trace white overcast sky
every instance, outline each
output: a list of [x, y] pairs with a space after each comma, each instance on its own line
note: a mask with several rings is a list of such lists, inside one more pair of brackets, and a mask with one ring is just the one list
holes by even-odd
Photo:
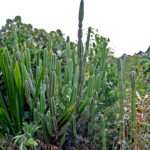
[[[100, 34], [110, 38], [110, 47], [114, 50], [116, 55], [120, 55], [123, 53], [132, 54], [140, 50], [145, 51], [150, 44], [150, 0], [85, 0], [85, 11], [84, 28], [85, 34], [88, 26], [91, 26], [98, 29]], [[78, 7], [81, 0], [0, 0], [0, 26], [4, 25], [7, 18], [13, 18], [17, 15], [21, 15], [23, 22], [27, 23], [31, 23], [34, 27], [43, 28], [49, 31], [54, 30], [60, 28], [66, 35], [70, 35], [73, 40], [77, 40], [77, 31]]]

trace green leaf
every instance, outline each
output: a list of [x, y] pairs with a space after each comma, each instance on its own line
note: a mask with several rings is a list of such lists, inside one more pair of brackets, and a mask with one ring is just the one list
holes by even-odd
[[16, 62], [14, 70], [15, 84], [16, 82], [17, 89], [21, 89], [22, 87], [22, 82], [20, 68], [18, 62]]

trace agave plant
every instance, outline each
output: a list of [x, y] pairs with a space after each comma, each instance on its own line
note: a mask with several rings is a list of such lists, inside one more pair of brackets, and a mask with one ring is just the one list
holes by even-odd
[[14, 134], [21, 129], [23, 119], [23, 115], [24, 111], [23, 112], [24, 102], [24, 89], [23, 85], [21, 69], [19, 63], [17, 59], [16, 61], [14, 57], [13, 59], [7, 50], [3, 50], [0, 55], [0, 68], [3, 74], [3, 76], [5, 84], [6, 92], [6, 96], [1, 90], [0, 97], [0, 104], [4, 117], [2, 121], [2, 126], [7, 127], [7, 131], [8, 130]]

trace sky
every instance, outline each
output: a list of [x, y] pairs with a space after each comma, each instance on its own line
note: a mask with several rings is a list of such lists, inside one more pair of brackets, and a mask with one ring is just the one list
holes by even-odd
[[[150, 45], [150, 0], [85, 0], [85, 6], [84, 27], [83, 27], [85, 35], [89, 26], [98, 29], [100, 34], [110, 39], [109, 47], [113, 50], [116, 56], [120, 56], [124, 53], [128, 54], [132, 54], [141, 50], [145, 52]], [[7, 18], [13, 19], [17, 15], [21, 16], [24, 23], [29, 23], [33, 25], [33, 27], [39, 28], [43, 28], [48, 31], [59, 29], [61, 29], [65, 35], [69, 35], [72, 40], [77, 40], [78, 16], [78, 9], [80, 0], [1, 0], [0, 5], [0, 27], [5, 24]]]

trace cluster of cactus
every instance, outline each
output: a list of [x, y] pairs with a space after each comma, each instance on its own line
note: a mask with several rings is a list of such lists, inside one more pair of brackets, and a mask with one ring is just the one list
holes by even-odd
[[[88, 28], [87, 39], [84, 45], [82, 38], [83, 36], [82, 26], [84, 17], [84, 1], [81, 0], [79, 12], [79, 16], [78, 43], [71, 42], [68, 36], [66, 41], [61, 31], [59, 30], [48, 33], [46, 31], [35, 29], [30, 25], [23, 24], [20, 17], [17, 17], [13, 20], [7, 20], [6, 24], [0, 31], [0, 118], [0, 135], [7, 136], [5, 135], [15, 136], [15, 149], [23, 147], [22, 142], [24, 138], [24, 149], [44, 149], [54, 147], [61, 149], [65, 149], [69, 150], [72, 146], [77, 149], [100, 149], [105, 150], [113, 147], [114, 133], [112, 130], [118, 126], [118, 130], [116, 133], [118, 137], [118, 141], [128, 141], [133, 148], [136, 140], [135, 132], [136, 124], [135, 72], [131, 72], [131, 103], [129, 123], [131, 126], [130, 140], [126, 139], [125, 131], [127, 126], [124, 121], [124, 106], [126, 97], [125, 92], [125, 78], [124, 59], [119, 59], [117, 74], [117, 64], [113, 57], [109, 56], [109, 51], [108, 44], [109, 40], [101, 36], [90, 27]], [[124, 149], [124, 145], [121, 143], [119, 148]], [[35, 126], [35, 130], [30, 129]]]
[[[0, 69], [3, 75], [6, 94], [1, 91], [0, 94], [0, 105], [2, 118], [0, 120], [1, 123], [0, 128], [1, 132], [5, 134], [7, 133], [13, 135], [22, 131], [23, 123], [26, 122], [33, 122], [41, 129], [36, 133], [43, 138], [38, 138], [45, 143], [50, 143], [61, 148], [65, 140], [65, 136], [68, 128], [73, 128], [75, 138], [79, 133], [81, 113], [88, 112], [87, 118], [91, 120], [90, 125], [96, 112], [91, 109], [98, 109], [96, 106], [96, 102], [102, 92], [102, 86], [104, 86], [103, 79], [105, 75], [106, 60], [108, 52], [107, 46], [108, 40], [98, 35], [99, 34], [94, 35], [91, 28], [89, 28], [85, 49], [82, 40], [82, 27], [84, 2], [81, 0], [79, 16], [79, 22], [78, 43], [77, 45], [70, 41], [69, 36], [66, 41], [65, 41], [60, 31], [52, 32], [49, 34], [43, 31], [37, 32], [31, 28], [32, 26], [21, 23], [20, 17], [17, 17], [13, 20], [8, 20], [6, 26], [2, 28], [1, 32], [0, 47], [1, 45], [0, 58]], [[95, 36], [95, 40], [94, 47], [90, 42], [90, 38], [92, 34]], [[92, 115], [90, 115], [90, 111], [93, 111]], [[90, 134], [90, 129], [88, 129], [88, 134]], [[6, 35], [10, 33], [10, 36]]]

